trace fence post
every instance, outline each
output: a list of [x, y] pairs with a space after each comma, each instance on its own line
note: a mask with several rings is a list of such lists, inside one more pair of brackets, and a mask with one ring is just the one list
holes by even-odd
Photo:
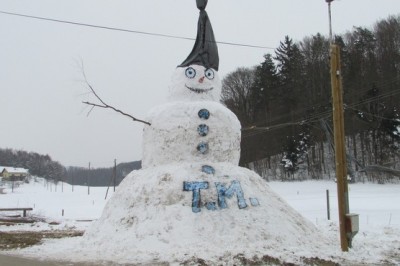
[[327, 219], [330, 220], [330, 205], [329, 194], [329, 190], [326, 190], [327, 207]]

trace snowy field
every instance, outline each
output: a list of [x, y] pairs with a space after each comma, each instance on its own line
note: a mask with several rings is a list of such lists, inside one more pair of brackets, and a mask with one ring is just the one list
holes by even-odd
[[[352, 249], [347, 253], [337, 252], [340, 248], [337, 224], [337, 208], [336, 185], [333, 181], [306, 181], [289, 183], [271, 182], [267, 184], [296, 210], [316, 225], [318, 229], [332, 241], [332, 255], [358, 262], [362, 265], [400, 265], [400, 184], [391, 184], [383, 185], [366, 183], [366, 184], [349, 184], [350, 206], [350, 212], [360, 214], [360, 231], [354, 239]], [[59, 225], [50, 225], [46, 223], [39, 223], [14, 226], [0, 226], [0, 231], [23, 230], [73, 229], [84, 230], [91, 224], [91, 220], [98, 219], [106, 202], [113, 195], [113, 187], [109, 188], [107, 199], [105, 199], [107, 187], [90, 187], [88, 192], [88, 187], [78, 186], [72, 186], [60, 183], [56, 186], [38, 178], [28, 184], [24, 183], [12, 189], [3, 185], [3, 194], [0, 194], [0, 208], [21, 207], [31, 207], [35, 209], [29, 215], [43, 217], [48, 222], [52, 221], [59, 222]], [[331, 221], [327, 220], [327, 190], [329, 190], [330, 210]], [[24, 250], [19, 250], [6, 253], [24, 255]], [[11, 215], [3, 212], [0, 215]]]

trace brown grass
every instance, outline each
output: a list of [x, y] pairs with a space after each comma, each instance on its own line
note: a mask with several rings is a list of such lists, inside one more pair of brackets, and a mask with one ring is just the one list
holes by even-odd
[[43, 239], [54, 239], [68, 237], [74, 237], [83, 235], [83, 231], [65, 230], [49, 230], [47, 231], [20, 231], [4, 232], [0, 232], [0, 250], [7, 250], [19, 248], [24, 248], [35, 245], [40, 244]]

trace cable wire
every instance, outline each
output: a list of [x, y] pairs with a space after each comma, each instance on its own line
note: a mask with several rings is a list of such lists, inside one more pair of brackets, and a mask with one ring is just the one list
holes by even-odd
[[[59, 23], [69, 24], [71, 25], [88, 27], [116, 31], [131, 33], [146, 35], [168, 38], [187, 40], [192, 40], [190, 41], [197, 40], [194, 38], [184, 37], [180, 36], [165, 34], [148, 32], [135, 30], [126, 29], [107, 26], [104, 26], [84, 23], [64, 20], [50, 18], [46, 17], [42, 17], [24, 14], [9, 12], [0, 10], [1, 15], [2, 14], [15, 16], [33, 19], [48, 21]], [[225, 45], [245, 47], [251, 48], [264, 49], [270, 49], [274, 50], [275, 48], [265, 46], [261, 46], [248, 44], [235, 43], [231, 42], [217, 41], [216, 43]]]
[[[329, 118], [332, 114], [332, 109], [324, 112], [320, 112], [312, 115], [307, 118], [303, 118], [296, 121], [278, 124], [265, 127], [252, 126], [241, 130], [244, 131], [241, 137], [245, 138], [252, 137], [264, 133], [264, 132], [273, 130], [292, 125], [305, 125], [313, 123], [317, 121], [322, 118]], [[400, 93], [400, 89], [395, 89], [397, 90], [390, 91], [379, 96], [371, 97], [359, 102], [351, 104], [345, 106], [345, 108], [354, 109], [354, 107], [360, 105], [372, 102], [376, 100], [376, 99], [380, 99], [393, 96]], [[380, 117], [384, 119], [393, 120], [392, 119]]]
[[396, 119], [384, 117], [379, 115], [376, 115], [370, 112], [359, 110], [361, 109], [351, 108], [353, 107], [348, 107], [346, 108], [351, 109], [360, 113], [367, 114], [371, 116], [385, 120], [396, 122], [399, 122], [400, 120], [395, 118]]

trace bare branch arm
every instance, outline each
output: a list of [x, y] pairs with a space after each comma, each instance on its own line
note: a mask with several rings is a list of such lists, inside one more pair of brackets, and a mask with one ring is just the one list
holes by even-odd
[[88, 81], [86, 77], [86, 75], [84, 71], [83, 66], [81, 66], [84, 79], [85, 82], [88, 87], [93, 95], [98, 99], [101, 104], [92, 103], [87, 101], [83, 101], [82, 103], [92, 106], [92, 107], [88, 114], [88, 116], [93, 109], [93, 108], [97, 107], [101, 108], [110, 109], [114, 110], [114, 111], [130, 118], [134, 121], [136, 122], [140, 122], [148, 125], [152, 125], [149, 122], [139, 119], [116, 108], [108, 104], [102, 100]]
[[130, 118], [134, 121], [136, 122], [140, 122], [148, 125], [152, 125], [149, 122], [139, 119], [136, 118], [131, 115], [124, 112], [114, 107], [104, 103], [102, 100], [102, 104], [97, 104], [86, 101], [81, 102], [83, 103], [94, 107], [105, 108], [106, 108], [114, 110], [114, 111], [119, 113]]

